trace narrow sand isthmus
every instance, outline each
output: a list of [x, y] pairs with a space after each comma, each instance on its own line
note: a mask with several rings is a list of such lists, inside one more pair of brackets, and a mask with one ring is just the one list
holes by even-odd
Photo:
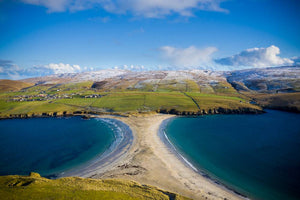
[[216, 184], [194, 171], [180, 160], [161, 140], [158, 134], [159, 127], [163, 121], [174, 116], [170, 115], [156, 114], [155, 115], [135, 116], [126, 117], [108, 116], [100, 116], [104, 118], [113, 118], [121, 121], [130, 126], [134, 136], [134, 141], [132, 146], [126, 154], [103, 168], [95, 171], [91, 174], [84, 175], [87, 177], [98, 178], [116, 178], [133, 180], [143, 184], [148, 184], [195, 199], [240, 199], [241, 197], [228, 190], [221, 186]]

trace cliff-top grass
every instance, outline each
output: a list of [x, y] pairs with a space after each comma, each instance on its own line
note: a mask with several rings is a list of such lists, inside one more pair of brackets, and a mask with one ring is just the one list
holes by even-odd
[[163, 110], [174, 110], [182, 112], [184, 111], [191, 112], [196, 112], [199, 110], [195, 102], [197, 102], [201, 109], [206, 110], [219, 108], [219, 107], [231, 109], [242, 108], [254, 108], [259, 109], [258, 107], [250, 104], [243, 99], [236, 97], [231, 97], [218, 95], [194, 93], [188, 93], [188, 96], [183, 93], [175, 92], [164, 93], [146, 92], [126, 92], [124, 93], [113, 93], [99, 94], [104, 96], [94, 98], [74, 97], [70, 99], [57, 99], [38, 101], [28, 101], [16, 102], [4, 100], [5, 99], [0, 100], [0, 113], [3, 117], [4, 115], [17, 114], [40, 113], [61, 112], [65, 111], [69, 112], [82, 111], [116, 112], [126, 113], [147, 112]]
[[31, 176], [20, 176], [16, 175], [10, 176], [0, 176], [0, 197], [8, 200], [12, 199], [16, 200], [21, 199], [62, 199], [92, 199], [111, 200], [116, 199], [129, 200], [158, 199], [162, 200], [166, 199], [176, 199], [180, 200], [189, 199], [177, 194], [161, 190], [155, 187], [140, 184], [136, 182], [123, 180], [101, 180], [85, 178], [70, 177], [53, 180], [41, 177], [36, 173], [31, 173]]
[[[186, 81], [185, 85], [177, 82], [172, 83], [172, 81], [165, 84], [161, 83], [158, 85], [145, 85], [135, 89], [131, 88], [123, 89], [118, 88], [106, 90], [100, 89], [95, 89], [91, 87], [93, 82], [72, 83], [62, 84], [44, 84], [27, 87], [16, 91], [6, 91], [0, 93], [0, 116], [4, 118], [15, 115], [26, 115], [35, 114], [40, 115], [43, 113], [67, 113], [71, 114], [77, 111], [83, 112], [110, 113], [129, 113], [162, 112], [160, 111], [168, 112], [172, 110], [178, 113], [197, 113], [199, 109], [207, 111], [211, 109], [225, 108], [226, 109], [241, 109], [245, 108], [260, 109], [259, 107], [249, 104], [247, 99], [233, 91], [233, 89], [225, 84], [214, 88], [210, 87], [209, 92], [201, 92], [201, 88], [193, 81]], [[89, 98], [89, 95], [97, 95], [97, 98]], [[156, 91], [150, 91], [156, 88]]]

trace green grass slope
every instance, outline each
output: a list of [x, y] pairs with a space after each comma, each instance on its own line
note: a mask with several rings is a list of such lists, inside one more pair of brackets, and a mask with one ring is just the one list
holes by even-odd
[[[136, 88], [129, 87], [123, 88], [124, 84], [120, 82], [120, 87], [115, 85], [109, 88], [101, 88], [110, 83], [109, 81], [99, 89], [92, 88], [93, 82], [70, 83], [62, 84], [41, 84], [26, 88], [20, 91], [0, 92], [0, 118], [43, 116], [61, 116], [65, 114], [82, 113], [90, 113], [99, 114], [103, 113], [122, 114], [132, 114], [152, 112], [157, 112], [177, 114], [214, 114], [217, 109], [233, 110], [235, 109], [243, 111], [249, 109], [254, 111], [262, 108], [249, 104], [249, 98], [239, 94], [226, 82], [204, 88], [204, 86], [200, 86], [195, 82], [191, 80], [187, 80], [179, 82], [175, 80], [160, 81], [156, 84], [143, 83]], [[97, 98], [84, 98], [90, 95], [102, 95]], [[40, 96], [48, 96], [40, 99]], [[148, 84], [147, 86], [142, 84]]]
[[74, 199], [72, 200], [80, 199], [119, 200], [137, 200], [150, 199], [165, 200], [171, 199], [182, 200], [189, 199], [177, 194], [161, 190], [155, 187], [140, 184], [132, 181], [118, 180], [101, 180], [85, 178], [71, 177], [63, 178], [52, 180], [40, 177], [38, 173], [31, 173], [31, 176], [20, 176], [16, 175], [12, 176], [0, 176], [0, 198], [9, 200], [12, 199], [16, 200], [23, 199], [37, 199], [42, 200], [47, 199]]
[[105, 95], [100, 98], [90, 98], [74, 97], [71, 99], [58, 99], [42, 101], [17, 102], [9, 101], [4, 98], [0, 98], [0, 117], [4, 118], [17, 115], [37, 116], [45, 114], [52, 116], [55, 112], [56, 115], [62, 115], [63, 113], [72, 114], [77, 112], [86, 113], [90, 112], [97, 113], [133, 114], [151, 112], [158, 112], [178, 114], [198, 113], [200, 109], [205, 111], [203, 114], [211, 109], [217, 109], [221, 108], [228, 109], [245, 109], [247, 108], [255, 110], [260, 110], [260, 107], [251, 104], [246, 100], [240, 97], [217, 95], [213, 94], [191, 93], [167, 92], [117, 92], [113, 93], [99, 93]]
[[8, 80], [2, 79], [4, 80], [0, 80], [0, 92], [17, 91], [21, 90], [20, 89], [29, 87], [33, 85], [32, 83], [28, 83], [20, 81]]
[[268, 94], [250, 94], [252, 93], [247, 94], [247, 95], [252, 97], [254, 101], [258, 103], [260, 105], [266, 108], [274, 109], [292, 112], [300, 113], [300, 92], [295, 92], [297, 93], [288, 93]]

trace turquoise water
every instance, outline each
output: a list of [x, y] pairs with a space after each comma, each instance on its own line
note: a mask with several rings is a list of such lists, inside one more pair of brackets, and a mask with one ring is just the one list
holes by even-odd
[[44, 118], [24, 119], [0, 120], [0, 175], [6, 175], [13, 174], [26, 175], [32, 171], [37, 172], [44, 176], [47, 176], [59, 173], [79, 165], [92, 159], [106, 150], [114, 141], [114, 129], [112, 125], [99, 119], [84, 120], [79, 117], [73, 117], [69, 118]]
[[194, 166], [230, 188], [253, 199], [275, 200], [278, 199], [300, 199], [300, 115], [296, 114], [277, 111], [267, 110], [267, 114], [255, 115], [222, 115], [206, 116], [194, 118], [184, 117], [175, 118], [169, 122], [166, 128], [166, 133], [168, 137], [180, 153], [184, 155]]

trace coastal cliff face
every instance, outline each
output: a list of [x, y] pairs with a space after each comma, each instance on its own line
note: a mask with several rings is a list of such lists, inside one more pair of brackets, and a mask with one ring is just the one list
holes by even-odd
[[73, 116], [74, 114], [73, 112], [63, 111], [61, 112], [48, 112], [38, 113], [16, 114], [2, 115], [1, 114], [0, 119], [4, 119], [21, 118], [27, 118], [44, 117], [62, 117]]
[[211, 109], [205, 110], [203, 109], [195, 112], [193, 111], [178, 111], [175, 109], [168, 110], [164, 109], [156, 111], [159, 113], [167, 114], [184, 115], [190, 115], [195, 116], [200, 115], [204, 115], [223, 114], [260, 114], [265, 112], [261, 109], [252, 108], [244, 107], [239, 108], [235, 109], [225, 108], [220, 107], [218, 108]]
[[181, 111], [174, 109], [166, 110], [168, 109], [163, 109], [157, 110], [154, 112], [149, 112], [129, 113], [107, 112], [85, 111], [78, 111], [72, 112], [68, 111], [54, 112], [34, 113], [24, 114], [16, 114], [4, 115], [0, 115], [0, 119], [13, 119], [32, 118], [53, 117], [60, 117], [81, 116], [89, 119], [89, 115], [110, 115], [129, 116], [132, 114], [136, 115], [143, 114], [159, 113], [166, 114], [171, 114], [189, 116], [211, 115], [216, 114], [260, 114], [265, 112], [261, 109], [243, 107], [235, 109], [225, 108], [220, 107], [216, 109], [201, 110], [195, 111]]

